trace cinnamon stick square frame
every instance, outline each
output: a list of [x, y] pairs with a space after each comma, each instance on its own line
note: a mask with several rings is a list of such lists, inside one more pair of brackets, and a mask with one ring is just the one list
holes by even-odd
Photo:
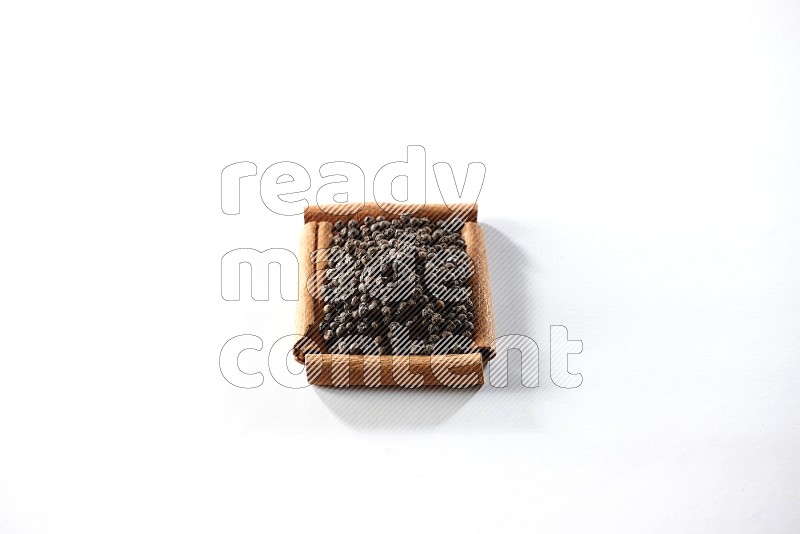
[[[461, 205], [449, 206], [441, 204], [411, 205], [400, 204], [388, 206], [386, 210], [376, 203], [367, 203], [353, 213], [351, 205], [310, 206], [305, 210], [299, 250], [299, 297], [296, 314], [296, 331], [304, 336], [292, 347], [295, 359], [306, 366], [306, 372], [309, 383], [322, 386], [365, 386], [369, 387], [390, 386], [414, 387], [423, 386], [466, 387], [483, 385], [483, 362], [494, 356], [494, 342], [495, 338], [488, 266], [483, 232], [477, 221], [477, 205]], [[468, 354], [428, 355], [365, 355], [327, 354], [324, 349], [326, 345], [316, 327], [323, 314], [323, 301], [314, 295], [320, 295], [327, 264], [325, 254], [333, 239], [333, 223], [338, 220], [356, 219], [361, 222], [365, 216], [395, 218], [405, 212], [437, 221], [458, 216], [465, 221], [460, 233], [466, 244], [466, 252], [472, 261], [474, 270], [470, 280], [475, 328], [472, 339], [476, 351]]]

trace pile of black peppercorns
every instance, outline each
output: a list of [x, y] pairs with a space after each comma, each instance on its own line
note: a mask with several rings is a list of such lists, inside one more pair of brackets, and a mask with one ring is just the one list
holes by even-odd
[[330, 247], [323, 291], [324, 309], [318, 328], [329, 350], [343, 354], [441, 354], [467, 352], [474, 329], [473, 305], [469, 281], [473, 268], [460, 232], [464, 222], [459, 218], [436, 221], [404, 214], [400, 218], [389, 220], [382, 216], [366, 216], [360, 224], [357, 220], [337, 221], [333, 226], [334, 236]]

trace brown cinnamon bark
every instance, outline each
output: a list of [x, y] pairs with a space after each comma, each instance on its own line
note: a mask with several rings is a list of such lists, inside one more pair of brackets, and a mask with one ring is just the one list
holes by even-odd
[[473, 262], [474, 272], [470, 279], [470, 283], [472, 291], [473, 309], [475, 329], [473, 336], [473, 340], [477, 346], [486, 349], [490, 349], [485, 356], [489, 357], [493, 355], [493, 345], [495, 337], [489, 273], [483, 231], [478, 223], [467, 222], [462, 229], [462, 236], [467, 246], [467, 253]]
[[465, 354], [418, 356], [343, 355], [339, 354], [306, 354], [306, 372], [310, 384], [322, 386], [348, 387], [363, 386], [369, 387], [396, 386], [411, 388], [425, 386], [433, 386], [458, 388], [478, 386], [484, 384], [481, 353]]
[[388, 205], [388, 211], [376, 203], [366, 203], [355, 212], [348, 212], [354, 208], [351, 204], [337, 205], [337, 204], [317, 206], [310, 206], [305, 210], [304, 219], [305, 223], [326, 221], [331, 223], [341, 220], [355, 219], [360, 220], [367, 216], [383, 216], [388, 219], [397, 218], [403, 212], [411, 213], [417, 217], [427, 217], [432, 220], [440, 220], [456, 216], [468, 222], [477, 222], [477, 204], [458, 204], [449, 206], [442, 204], [407, 205], [403, 204]]
[[298, 258], [299, 264], [299, 283], [298, 300], [295, 325], [295, 329], [297, 333], [301, 334], [305, 333], [309, 325], [313, 324], [315, 320], [315, 300], [309, 292], [307, 288], [307, 281], [311, 278], [311, 274], [315, 269], [311, 256], [316, 247], [317, 231], [317, 222], [312, 222], [304, 225], [301, 235], [299, 254]]

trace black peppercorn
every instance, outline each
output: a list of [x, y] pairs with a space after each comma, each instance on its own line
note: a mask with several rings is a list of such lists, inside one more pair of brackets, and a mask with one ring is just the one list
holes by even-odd
[[357, 343], [328, 345], [328, 349], [383, 354], [428, 354], [456, 332], [470, 337], [474, 329], [468, 280], [471, 266], [465, 253], [463, 240], [459, 234], [463, 220], [431, 221], [427, 218], [404, 214], [389, 221], [383, 216], [365, 216], [361, 222], [355, 219], [337, 221], [332, 225], [334, 234], [328, 257], [328, 269], [323, 291], [324, 315], [316, 325], [325, 341], [331, 343], [348, 334], [369, 335], [371, 349]]

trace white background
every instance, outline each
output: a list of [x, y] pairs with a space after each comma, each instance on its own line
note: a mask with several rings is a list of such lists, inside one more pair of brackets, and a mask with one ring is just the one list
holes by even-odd
[[[0, 16], [3, 256], [0, 391], [0, 532], [261, 532], [277, 529], [303, 531], [770, 532], [800, 530], [800, 330], [800, 242], [800, 9], [796, 2], [618, 2], [541, 2], [525, 8], [502, 3], [265, 5], [174, 3], [5, 5]], [[470, 392], [368, 392], [283, 388], [270, 379], [265, 352], [242, 354], [242, 369], [266, 373], [262, 387], [238, 390], [220, 375], [219, 353], [226, 340], [241, 333], [259, 336], [267, 347], [293, 329], [294, 302], [224, 302], [220, 296], [220, 258], [232, 248], [296, 248], [302, 219], [275, 217], [260, 203], [257, 178], [243, 181], [241, 215], [225, 216], [220, 209], [220, 171], [228, 164], [249, 159], [259, 171], [280, 160], [299, 162], [315, 177], [322, 162], [341, 160], [357, 163], [370, 179], [383, 164], [402, 159], [409, 143], [426, 147], [429, 165], [446, 160], [462, 178], [469, 162], [484, 162], [488, 175], [478, 203], [489, 241], [497, 334], [518, 333], [534, 338], [542, 350], [540, 387]], [[569, 364], [584, 380], [579, 389], [559, 389], [549, 379], [549, 325], [562, 323], [585, 347]]]

